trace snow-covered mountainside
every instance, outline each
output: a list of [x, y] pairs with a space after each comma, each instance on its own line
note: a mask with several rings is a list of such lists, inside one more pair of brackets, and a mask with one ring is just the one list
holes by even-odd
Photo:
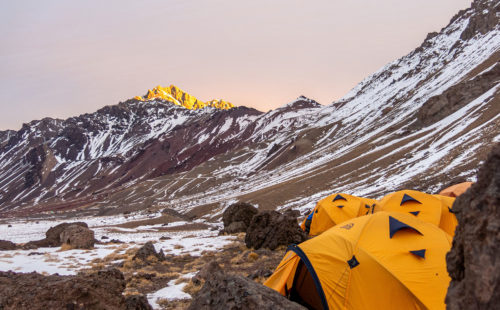
[[442, 184], [461, 179], [473, 179], [479, 163], [494, 143], [500, 141], [500, 4], [496, 1], [479, 0], [474, 2], [471, 8], [461, 11], [438, 33], [430, 33], [420, 47], [409, 54], [387, 65], [367, 78], [337, 102], [324, 106], [304, 97], [267, 113], [241, 107], [225, 110], [210, 108], [189, 110], [164, 100], [140, 101], [135, 99], [67, 120], [44, 119], [27, 124], [18, 132], [0, 132], [0, 214], [11, 215], [78, 208], [93, 213], [105, 214], [133, 209], [170, 208], [189, 216], [209, 218], [217, 217], [224, 206], [236, 200], [244, 200], [268, 209], [285, 208], [308, 208], [320, 198], [331, 192], [345, 192], [376, 197], [403, 187], [434, 191]]
[[[128, 187], [143, 180], [190, 169], [219, 154], [273, 137], [280, 131], [293, 131], [303, 119], [296, 121], [296, 109], [308, 110], [308, 106], [293, 108], [284, 108], [280, 115], [261, 118], [262, 112], [244, 107], [227, 109], [207, 108], [192, 110], [162, 99], [143, 101], [132, 99], [114, 106], [108, 106], [91, 114], [86, 114], [65, 120], [45, 119], [27, 124], [18, 132], [9, 131], [1, 132], [0, 167], [0, 211], [55, 203], [62, 207], [71, 207], [85, 202], [102, 200], [111, 191]], [[313, 108], [319, 108], [320, 104], [314, 103]]]

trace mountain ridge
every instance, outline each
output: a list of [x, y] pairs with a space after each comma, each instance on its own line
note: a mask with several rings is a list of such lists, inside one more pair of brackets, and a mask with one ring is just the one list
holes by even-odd
[[149, 90], [144, 96], [137, 96], [133, 98], [139, 101], [162, 100], [166, 101], [185, 108], [194, 110], [201, 109], [208, 107], [225, 110], [229, 109], [234, 108], [233, 104], [222, 99], [215, 99], [204, 102], [199, 100], [195, 97], [182, 90], [175, 85], [171, 85], [167, 87], [163, 87], [159, 85]]

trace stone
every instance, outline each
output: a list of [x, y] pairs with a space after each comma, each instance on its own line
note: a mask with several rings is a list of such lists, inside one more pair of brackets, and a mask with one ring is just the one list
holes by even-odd
[[213, 260], [206, 269], [209, 273], [205, 275], [206, 281], [200, 291], [193, 296], [193, 300], [188, 308], [189, 310], [234, 309], [257, 309], [262, 310], [281, 309], [300, 310], [307, 309], [300, 305], [289, 300], [275, 291], [263, 285], [241, 276], [226, 274], [221, 269]]
[[133, 260], [135, 260], [139, 259], [147, 263], [148, 257], [152, 256], [156, 257], [159, 261], [165, 261], [166, 259], [164, 254], [162, 250], [161, 249], [158, 253], [156, 250], [152, 242], [150, 241], [149, 241], [137, 251], [133, 258]]
[[95, 243], [94, 232], [86, 227], [78, 225], [69, 225], [62, 231], [60, 235], [60, 239], [61, 243], [68, 244], [74, 248], [81, 249], [92, 249]]
[[[77, 275], [66, 276], [54, 275], [45, 276], [35, 272], [29, 273], [0, 272], [0, 309], [25, 309], [36, 310], [59, 309], [107, 309], [111, 310], [126, 309], [151, 309], [145, 298], [141, 297], [136, 298], [137, 301], [130, 300], [122, 295], [126, 285], [123, 274], [116, 268], [107, 268], [91, 274], [82, 273]], [[135, 305], [137, 308], [132, 308], [127, 305]]]
[[46, 234], [47, 244], [49, 244], [49, 246], [54, 247], [61, 246], [62, 242], [61, 243], [60, 235], [64, 230], [67, 227], [71, 225], [76, 225], [88, 228], [87, 224], [83, 222], [75, 222], [73, 223], [62, 223], [47, 230]]
[[10, 241], [4, 240], [0, 240], [0, 250], [13, 250], [17, 249], [17, 245], [14, 243]]
[[27, 250], [30, 249], [36, 249], [40, 247], [49, 247], [53, 246], [51, 242], [45, 238], [43, 239], [34, 241], [30, 241], [21, 246], [23, 247], [22, 248]]
[[244, 232], [247, 230], [247, 226], [244, 221], [240, 221], [236, 222], [233, 222], [228, 226], [224, 228], [224, 232], [230, 234], [238, 233], [239, 232]]
[[200, 270], [196, 275], [192, 277], [191, 281], [195, 284], [198, 285], [203, 281], [207, 280], [210, 276], [218, 272], [222, 272], [222, 270], [215, 260], [212, 260], [203, 266]]
[[282, 214], [276, 211], [264, 211], [254, 216], [246, 232], [245, 243], [247, 247], [257, 249], [262, 248], [266, 248], [273, 250], [282, 245], [289, 246], [287, 245], [301, 243], [307, 239], [306, 235], [299, 226], [296, 218], [293, 213], [289, 212]]
[[147, 299], [144, 295], [130, 295], [132, 296], [127, 296], [125, 300], [125, 310], [153, 310]]
[[453, 212], [457, 215], [458, 224], [455, 234], [451, 251], [447, 255], [447, 266], [451, 281], [446, 299], [447, 308], [452, 310], [459, 309], [496, 309], [500, 303], [500, 265], [496, 262], [500, 254], [500, 144], [496, 144], [482, 166], [479, 170], [477, 182], [471, 186], [468, 191], [457, 198], [453, 206]]
[[[223, 213], [222, 218], [224, 225], [224, 231], [230, 233], [245, 232], [253, 217], [258, 211], [255, 207], [250, 204], [241, 202], [230, 205]], [[234, 225], [229, 228], [230, 225], [236, 222], [241, 222], [241, 223]], [[231, 229], [232, 232], [227, 231]]]

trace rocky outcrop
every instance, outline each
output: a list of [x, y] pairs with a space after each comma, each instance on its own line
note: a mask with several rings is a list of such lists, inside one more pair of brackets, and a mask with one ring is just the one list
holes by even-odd
[[222, 217], [224, 225], [224, 232], [229, 233], [245, 232], [250, 224], [254, 215], [258, 213], [258, 211], [255, 207], [250, 204], [244, 202], [240, 202], [231, 205], [225, 210]]
[[54, 247], [59, 246], [62, 244], [61, 237], [61, 233], [68, 227], [72, 225], [82, 226], [80, 227], [88, 228], [87, 224], [83, 222], [74, 222], [72, 223], [62, 223], [53, 227], [50, 228], [46, 233], [46, 239], [49, 245]]
[[122, 294], [126, 284], [123, 274], [115, 268], [102, 270], [92, 274], [81, 274], [74, 276], [62, 276], [56, 275], [44, 276], [35, 272], [29, 273], [0, 272], [0, 309], [4, 310], [17, 309], [43, 310], [52, 309], [89, 309], [151, 309], [145, 298], [137, 298], [133, 299], [125, 298]]
[[83, 222], [77, 222], [69, 223], [65, 222], [49, 228], [46, 232], [46, 238], [40, 240], [32, 241], [28, 242], [21, 247], [24, 249], [35, 249], [41, 247], [57, 247], [62, 245], [61, 234], [65, 229], [72, 225], [80, 226], [84, 228], [88, 228], [87, 224]]
[[4, 240], [0, 240], [0, 251], [3, 250], [13, 250], [17, 249], [17, 245], [14, 243], [10, 241]]
[[494, 29], [498, 26], [500, 21], [498, 16], [500, 13], [500, 8], [497, 1], [485, 0], [477, 0], [472, 3], [472, 7], [478, 14], [471, 16], [471, 17], [467, 26], [462, 33], [460, 37], [461, 40], [468, 40], [472, 38], [477, 35], [483, 35], [490, 31]]
[[158, 252], [157, 252], [152, 242], [150, 241], [149, 241], [137, 251], [133, 258], [133, 260], [137, 260], [139, 259], [145, 262], [147, 262], [148, 258], [152, 256], [157, 258], [159, 262], [160, 261], [165, 261], [166, 259], [162, 249]]
[[246, 232], [245, 241], [247, 247], [257, 249], [261, 248], [266, 248], [273, 250], [281, 245], [297, 244], [306, 240], [306, 235], [299, 226], [295, 214], [291, 212], [282, 213], [275, 211], [264, 211], [254, 216]]
[[500, 62], [498, 62], [492, 69], [487, 71], [471, 80], [465, 80], [451, 87], [441, 94], [430, 98], [422, 105], [417, 114], [417, 124], [421, 126], [427, 126], [432, 124], [457, 111], [484, 93], [498, 83], [498, 79], [500, 75]]
[[282, 309], [305, 309], [300, 305], [290, 301], [275, 291], [265, 286], [243, 277], [224, 273], [220, 267], [215, 262], [211, 262], [208, 271], [205, 275], [205, 283], [201, 290], [195, 295], [188, 309], [192, 310], [225, 309], [257, 309], [261, 310]]
[[69, 225], [62, 231], [60, 235], [60, 239], [63, 244], [69, 244], [72, 248], [83, 249], [89, 249], [93, 248], [95, 241], [94, 232], [88, 228], [83, 226], [77, 225]]
[[26, 172], [25, 177], [25, 182], [24, 186], [27, 188], [33, 185], [42, 178], [42, 172], [43, 164], [46, 158], [45, 151], [43, 145], [39, 145], [39, 146], [32, 148], [26, 155], [24, 159], [25, 164], [29, 165], [30, 169]]
[[446, 301], [448, 309], [496, 309], [500, 303], [500, 265], [497, 260], [500, 255], [500, 145], [496, 145], [479, 171], [477, 183], [473, 184], [467, 192], [457, 198], [453, 206], [453, 210], [457, 217], [459, 224], [456, 230], [452, 248], [447, 257], [447, 267], [452, 280], [450, 284]]

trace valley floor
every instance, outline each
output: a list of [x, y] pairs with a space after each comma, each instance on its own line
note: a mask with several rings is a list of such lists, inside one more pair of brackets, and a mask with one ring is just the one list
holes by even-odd
[[[73, 218], [70, 222], [83, 221], [95, 232], [95, 239], [99, 241], [91, 250], [67, 249], [63, 247], [41, 248], [30, 250], [20, 250], [0, 251], [0, 271], [29, 272], [37, 272], [45, 275], [49, 274], [70, 275], [111, 266], [118, 267], [124, 274], [127, 284], [124, 294], [145, 294], [154, 309], [186, 307], [193, 293], [201, 288], [201, 284], [194, 285], [191, 279], [206, 263], [214, 259], [226, 269], [232, 272], [263, 281], [262, 275], [271, 273], [284, 253], [284, 248], [276, 251], [263, 250], [253, 251], [246, 248], [243, 241], [244, 235], [219, 235], [219, 224], [202, 222], [169, 221], [169, 217], [159, 212], [151, 214], [133, 214], [104, 217], [85, 217]], [[0, 224], [3, 239], [19, 244], [44, 238], [46, 232], [49, 228], [66, 221], [31, 218], [13, 220]], [[153, 258], [144, 261], [131, 260], [137, 250], [148, 241], [152, 241], [157, 251], [163, 250], [167, 259], [161, 263]]]

